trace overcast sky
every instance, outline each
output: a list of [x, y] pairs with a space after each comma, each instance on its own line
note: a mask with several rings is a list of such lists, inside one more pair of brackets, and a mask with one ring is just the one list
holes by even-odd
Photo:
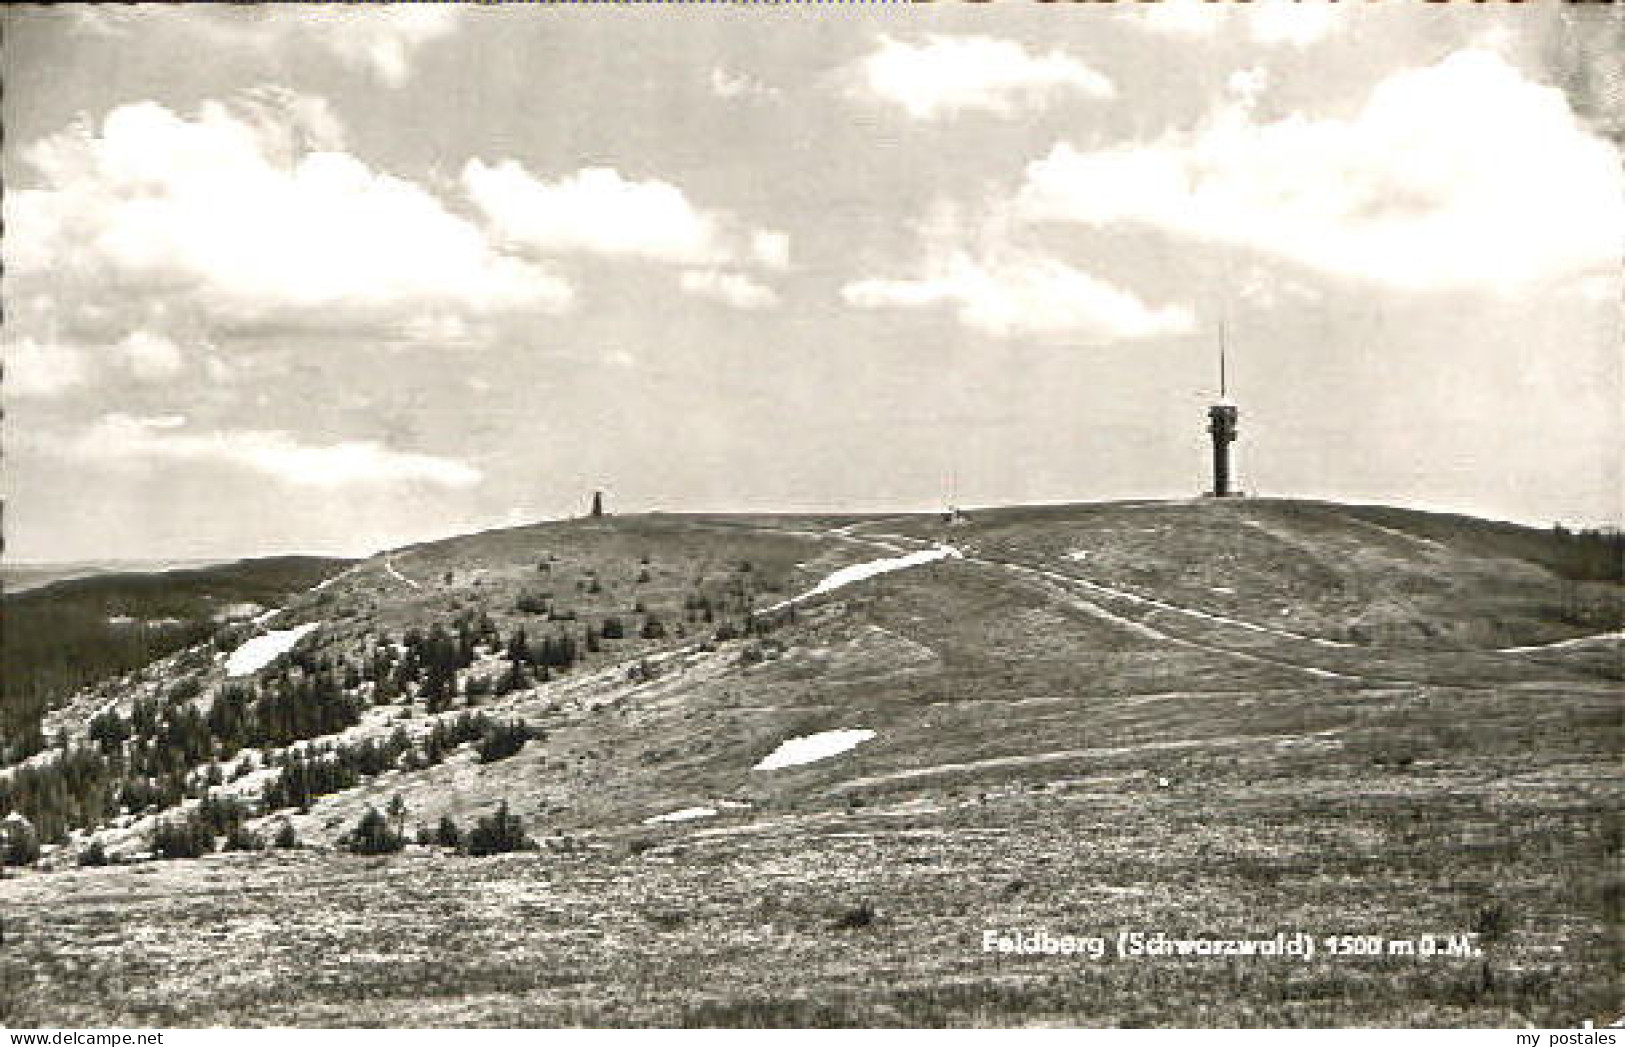
[[1443, 508], [1542, 524], [1622, 518], [1621, 245], [1625, 240], [1619, 125], [1620, 17], [1606, 5], [1278, 4], [1048, 5], [997, 4], [211, 8], [23, 8], [4, 11], [6, 541], [15, 560], [367, 551], [420, 538], [580, 512], [599, 486], [615, 510], [881, 509], [1195, 495], [1207, 484], [1206, 420], [1219, 324], [1228, 325], [1242, 485], [1253, 492]]

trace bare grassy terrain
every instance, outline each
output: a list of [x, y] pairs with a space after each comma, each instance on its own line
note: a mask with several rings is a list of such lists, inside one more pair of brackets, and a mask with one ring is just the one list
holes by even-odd
[[[987, 511], [951, 527], [934, 518], [645, 517], [572, 522], [470, 536], [378, 556], [290, 604], [272, 625], [321, 622], [311, 643], [335, 654], [467, 611], [554, 628], [527, 607], [546, 593], [555, 622], [661, 619], [665, 635], [607, 642], [569, 675], [479, 702], [487, 715], [521, 717], [545, 735], [504, 760], [481, 763], [467, 746], [430, 768], [393, 768], [299, 810], [256, 811], [255, 827], [297, 826], [301, 849], [75, 869], [69, 859], [95, 837], [127, 857], [144, 850], [153, 819], [138, 812], [49, 850], [44, 864], [1, 882], [0, 1020], [9, 1025], [1304, 1025], [1551, 1026], [1610, 1021], [1621, 1011], [1621, 644], [1619, 605], [1618, 581], [1568, 577], [1540, 534], [1412, 514], [1288, 502], [1148, 503]], [[1073, 957], [986, 954], [982, 934], [1038, 931], [1107, 938], [1132, 930], [1188, 937], [1475, 935], [1473, 956]], [[505, 799], [539, 843], [534, 851], [476, 859], [431, 846], [369, 859], [333, 849], [362, 813], [400, 795], [410, 825], [472, 820]], [[762, 609], [810, 588], [835, 569], [944, 542], [964, 555], [859, 582], [774, 615], [751, 635], [720, 639], [695, 610], [697, 593]], [[787, 738], [838, 729], [872, 729], [876, 737], [839, 756], [775, 771], [751, 768]], [[371, 708], [346, 738], [425, 728], [433, 716], [412, 702]], [[81, 730], [100, 698], [57, 714], [55, 724]], [[178, 669], [169, 661], [126, 686], [159, 689]], [[700, 806], [716, 815], [662, 825], [648, 818]], [[221, 680], [214, 663], [201, 670], [203, 704]], [[223, 786], [252, 798], [256, 777]]]

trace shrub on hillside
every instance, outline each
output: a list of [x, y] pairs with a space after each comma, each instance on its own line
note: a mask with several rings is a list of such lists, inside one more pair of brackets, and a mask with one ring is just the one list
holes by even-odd
[[185, 817], [175, 820], [160, 820], [153, 831], [152, 851], [159, 857], [167, 860], [194, 859], [213, 852], [215, 848], [214, 836], [200, 820], [192, 817]]
[[9, 816], [0, 823], [0, 866], [26, 866], [34, 864], [40, 856], [39, 836], [33, 825], [21, 816]]
[[480, 819], [468, 834], [467, 851], [470, 856], [479, 857], [534, 848], [533, 842], [525, 835], [520, 818], [511, 814], [505, 799], [493, 815]]
[[848, 930], [859, 929], [872, 925], [876, 918], [876, 911], [872, 903], [867, 900], [862, 900], [855, 906], [848, 909], [837, 917], [835, 921], [835, 927]]
[[403, 842], [401, 836], [392, 830], [386, 817], [375, 808], [369, 807], [352, 831], [341, 841], [344, 847], [352, 853], [360, 855], [378, 855], [394, 853], [402, 850]]
[[88, 726], [88, 736], [105, 753], [117, 752], [124, 741], [130, 737], [131, 733], [125, 721], [115, 713], [104, 711], [91, 719]]
[[221, 849], [225, 851], [239, 851], [250, 852], [263, 850], [265, 846], [262, 838], [244, 825], [239, 824], [232, 827], [226, 836]]
[[494, 722], [476, 744], [480, 762], [489, 763], [508, 758], [518, 753], [534, 735], [524, 720]]
[[203, 798], [190, 817], [211, 839], [216, 836], [229, 835], [240, 826], [248, 812], [242, 803], [234, 798], [224, 797], [211, 793]]

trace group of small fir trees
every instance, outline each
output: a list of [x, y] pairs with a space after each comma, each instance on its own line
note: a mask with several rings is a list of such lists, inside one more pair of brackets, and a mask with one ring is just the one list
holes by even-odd
[[[505, 798], [492, 814], [480, 818], [466, 833], [450, 815], [443, 815], [432, 830], [425, 826], [419, 828], [415, 841], [421, 845], [439, 847], [476, 857], [534, 849], [536, 845], [525, 832], [520, 818], [512, 813]], [[383, 812], [369, 805], [353, 829], [341, 839], [340, 844], [345, 850], [358, 855], [382, 855], [400, 852], [406, 843], [404, 827], [406, 808], [401, 796], [397, 793]]]
[[442, 763], [459, 746], [473, 742], [481, 762], [490, 763], [515, 754], [527, 741], [543, 736], [521, 720], [500, 721], [476, 710], [438, 719], [426, 735], [414, 742], [401, 727], [386, 737], [342, 744], [332, 743], [282, 756], [278, 773], [265, 787], [262, 796], [266, 810], [308, 806], [315, 798], [349, 789], [387, 770], [419, 771]]

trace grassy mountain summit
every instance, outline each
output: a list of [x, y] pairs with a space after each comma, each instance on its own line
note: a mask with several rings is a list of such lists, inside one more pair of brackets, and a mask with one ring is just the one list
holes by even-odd
[[[0, 887], [23, 931], [0, 965], [16, 992], [0, 1008], [7, 1024], [940, 1024], [1056, 1022], [1100, 1024], [1558, 1024], [1605, 1016], [1618, 963], [1621, 586], [1618, 540], [1400, 510], [1275, 500], [989, 508], [952, 523], [935, 516], [644, 515], [553, 522], [424, 543], [357, 562], [254, 624], [236, 624], [68, 701], [45, 717], [56, 746], [0, 773], [0, 812], [17, 811], [44, 846], [39, 868]], [[1042, 929], [1059, 934], [1477, 936], [1474, 953], [1437, 958], [1322, 955], [1311, 961], [1010, 957], [982, 951], [984, 931]], [[112, 990], [156, 962], [178, 972], [162, 995]], [[142, 953], [105, 945], [106, 920]]]

